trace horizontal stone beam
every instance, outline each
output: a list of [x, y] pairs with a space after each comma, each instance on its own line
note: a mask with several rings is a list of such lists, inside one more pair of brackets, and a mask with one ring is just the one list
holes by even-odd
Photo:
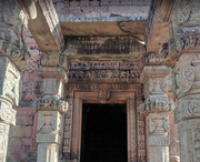
[[[52, 1], [53, 0], [39, 0], [36, 2], [31, 1], [33, 2], [31, 3], [35, 3], [35, 6], [37, 14], [34, 14], [34, 16], [30, 16], [30, 18], [28, 22], [28, 27], [33, 37], [36, 41], [39, 46], [40, 50], [44, 51], [45, 52], [59, 52], [64, 44], [64, 39], [59, 22], [59, 20], [53, 4]], [[30, 13], [29, 9], [30, 11], [29, 4], [28, 6], [27, 3], [24, 6], [26, 9], [28, 13]]]
[[169, 27], [168, 22], [172, 8], [174, 0], [162, 0], [164, 1], [158, 0], [153, 0], [151, 4], [149, 15], [147, 22], [145, 34], [146, 39], [147, 51], [148, 52], [159, 52], [160, 48], [162, 44], [168, 42], [169, 38]]

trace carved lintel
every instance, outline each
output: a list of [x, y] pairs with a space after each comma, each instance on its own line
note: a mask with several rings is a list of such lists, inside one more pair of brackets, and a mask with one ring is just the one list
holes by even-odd
[[102, 90], [100, 90], [99, 93], [99, 98], [102, 99], [110, 99], [110, 91]]
[[68, 75], [69, 77], [69, 82], [80, 81], [106, 81], [113, 82], [120, 81], [125, 82], [134, 81], [138, 81], [139, 79], [140, 74], [138, 70], [125, 71], [113, 70], [97, 70], [95, 71], [70, 71]]

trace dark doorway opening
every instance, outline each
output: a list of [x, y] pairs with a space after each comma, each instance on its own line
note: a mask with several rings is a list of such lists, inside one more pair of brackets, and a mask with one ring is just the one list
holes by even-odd
[[81, 147], [81, 162], [127, 162], [127, 125], [126, 104], [83, 104], [82, 113], [82, 124]]

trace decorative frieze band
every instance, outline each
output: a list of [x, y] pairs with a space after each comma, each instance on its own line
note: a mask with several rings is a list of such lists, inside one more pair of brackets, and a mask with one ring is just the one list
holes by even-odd
[[117, 70], [115, 69], [120, 70], [138, 70], [139, 68], [138, 62], [90, 62], [92, 63], [88, 62], [81, 63], [75, 62], [71, 62], [70, 65], [70, 69], [71, 71], [80, 70], [84, 71], [85, 70]]
[[68, 77], [69, 75], [69, 80], [70, 82], [77, 81], [123, 81], [127, 82], [128, 81], [138, 81], [139, 79], [140, 74], [138, 70], [123, 71], [115, 70], [101, 70], [97, 71], [70, 71]]

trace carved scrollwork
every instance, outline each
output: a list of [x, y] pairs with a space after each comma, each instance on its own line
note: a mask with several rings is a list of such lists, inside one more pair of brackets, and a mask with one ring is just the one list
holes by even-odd
[[196, 118], [200, 117], [200, 104], [199, 100], [180, 100], [177, 102], [177, 106], [175, 110], [174, 109], [174, 114], [175, 122], [178, 122], [183, 119], [190, 118]]

